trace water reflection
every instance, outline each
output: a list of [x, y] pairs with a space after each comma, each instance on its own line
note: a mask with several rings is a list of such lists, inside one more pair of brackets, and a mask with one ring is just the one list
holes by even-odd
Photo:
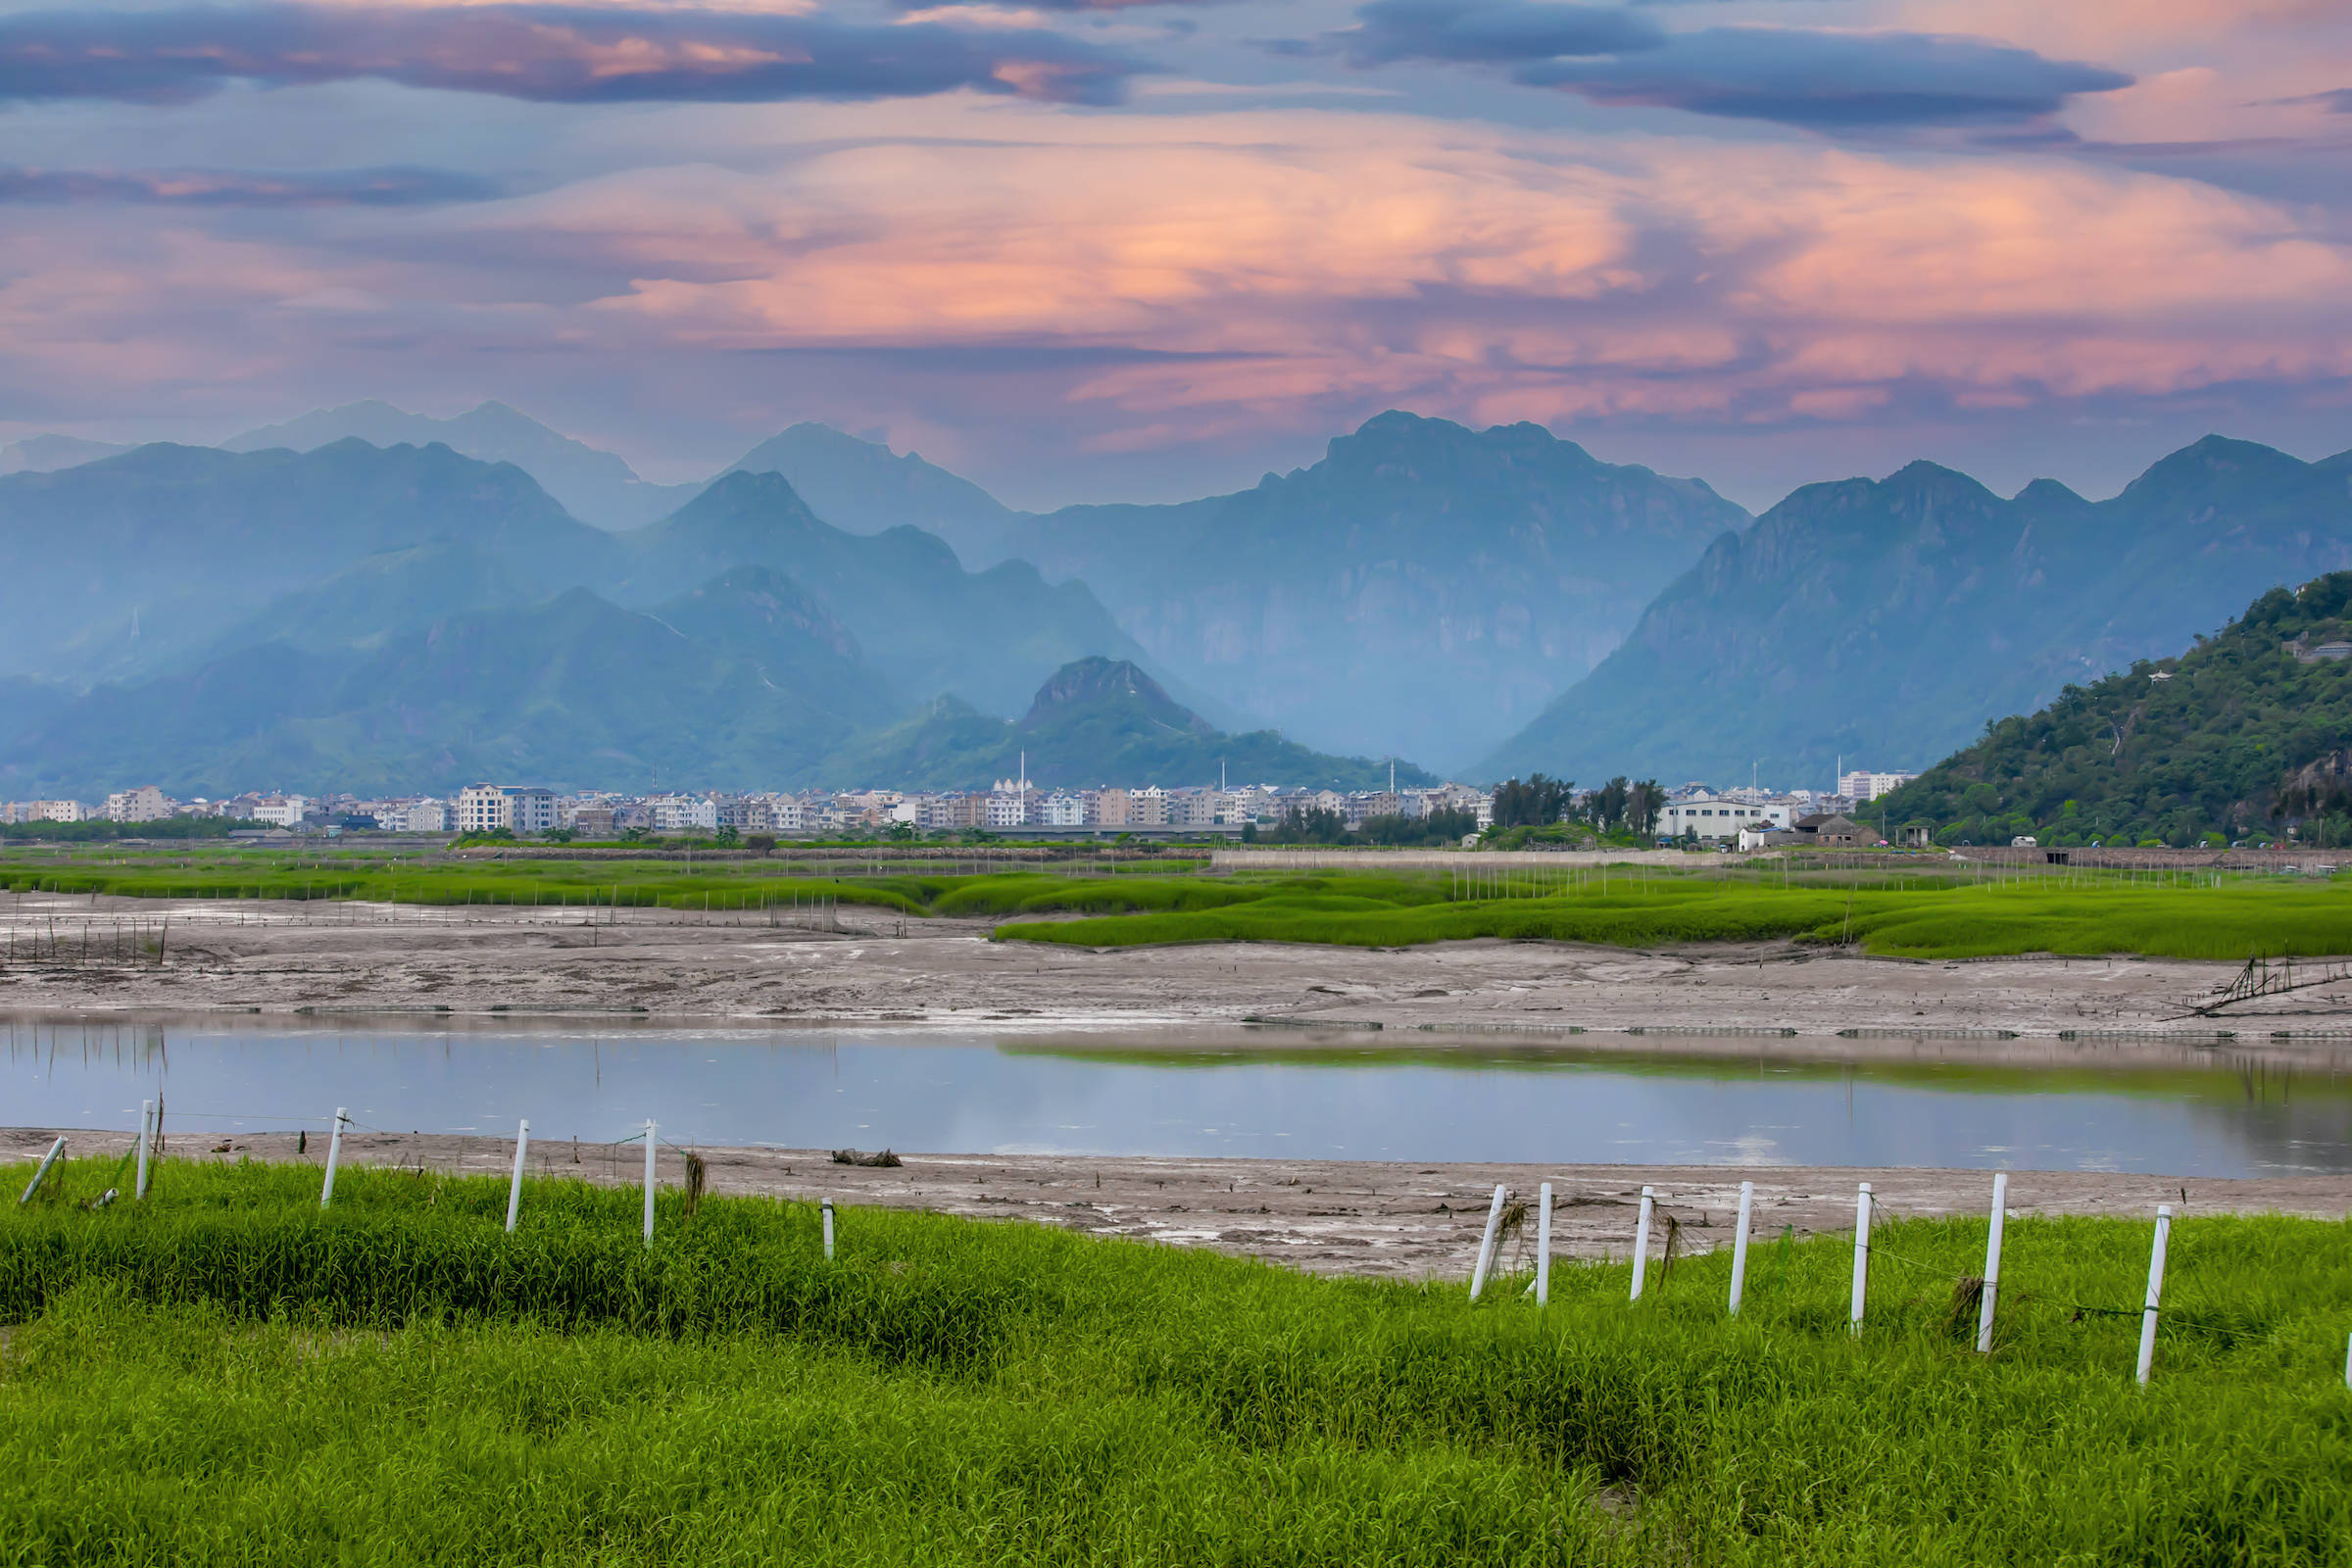
[[486, 1027], [422, 1017], [305, 1019], [204, 1017], [0, 1021], [6, 1123], [130, 1130], [142, 1098], [163, 1095], [172, 1126], [192, 1132], [321, 1129], [337, 1104], [380, 1130], [506, 1135], [526, 1114], [540, 1138], [616, 1139], [651, 1115], [675, 1142], [916, 1150], [1664, 1163], [2016, 1166], [2236, 1175], [2287, 1170], [2352, 1171], [2352, 1049], [2326, 1045], [2201, 1048], [2155, 1043], [2007, 1041], [1681, 1040], [1586, 1035], [1568, 1043], [1336, 1034], [1328, 1038], [1205, 1029], [1040, 1037], [871, 1028], [692, 1029], [624, 1020], [511, 1020]]

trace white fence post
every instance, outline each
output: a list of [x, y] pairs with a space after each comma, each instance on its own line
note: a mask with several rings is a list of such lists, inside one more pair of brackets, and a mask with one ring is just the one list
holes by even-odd
[[2173, 1212], [2171, 1205], [2158, 1205], [2136, 1366], [2136, 1382], [2143, 1387], [2149, 1382], [2155, 1348], [2161, 1293]]
[[1744, 1181], [1740, 1184], [1729, 1298], [1729, 1313], [1736, 1316], [1740, 1309], [1748, 1247], [1753, 1196], [1753, 1182]]
[[340, 1141], [347, 1118], [346, 1107], [336, 1107], [326, 1159], [320, 1199], [321, 1208], [328, 1206], [333, 1191], [339, 1155]]
[[1494, 1189], [1470, 1287], [1470, 1298], [1474, 1300], [1478, 1298], [1494, 1260], [1500, 1218], [1506, 1196], [1506, 1188], [1499, 1183]]
[[1858, 1336], [1864, 1323], [1869, 1262], [1869, 1241], [1873, 1212], [1873, 1189], [1869, 1182], [1859, 1184], [1856, 1211], [1849, 1326], [1849, 1331]]
[[136, 1146], [136, 1168], [134, 1186], [134, 1199], [143, 1200], [148, 1190], [150, 1152], [155, 1105], [152, 1100], [142, 1101], [141, 1117]]
[[1996, 1310], [2000, 1255], [2004, 1230], [2008, 1176], [2004, 1171], [1995, 1175], [1984, 1278], [1977, 1350], [1981, 1353], [1990, 1353]]
[[643, 1233], [645, 1245], [651, 1248], [655, 1232], [655, 1215], [657, 1124], [650, 1118], [645, 1125], [644, 1137], [646, 1146], [643, 1207]]
[[1638, 1301], [1643, 1293], [1647, 1250], [1654, 1206], [1654, 1195], [1652, 1187], [1644, 1186], [1641, 1192], [1632, 1274], [1630, 1299]]
[[518, 1129], [505, 1228], [508, 1233], [514, 1232], [517, 1222], [521, 1183], [523, 1178], [529, 1127], [528, 1119], [520, 1119]]
[[66, 1139], [59, 1136], [39, 1163], [33, 1175], [19, 1200], [20, 1206], [27, 1202], [55, 1162], [66, 1146]]
[[1553, 1186], [1547, 1182], [1541, 1184], [1538, 1210], [1538, 1240], [1535, 1290], [1536, 1302], [1539, 1308], [1547, 1304], [1550, 1262], [1553, 1199]]
[[823, 1255], [827, 1261], [833, 1260], [835, 1248], [834, 1240], [835, 1224], [834, 1205], [828, 1198], [821, 1203], [821, 1217]]

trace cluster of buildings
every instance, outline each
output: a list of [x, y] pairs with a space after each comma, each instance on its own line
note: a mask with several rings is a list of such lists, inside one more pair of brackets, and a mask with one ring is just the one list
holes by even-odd
[[1879, 833], [1848, 815], [1917, 775], [1911, 772], [1841, 771], [1836, 790], [1825, 792], [1802, 789], [1780, 792], [1750, 786], [1718, 791], [1696, 781], [1669, 791], [1655, 827], [1659, 839], [1692, 839], [1704, 843], [1735, 844], [1742, 850], [1781, 844], [1809, 843], [1828, 848], [1850, 848], [1879, 843]]
[[[1325, 812], [1352, 831], [1376, 816], [1422, 820], [1439, 811], [1463, 811], [1482, 829], [1493, 822], [1494, 792], [1461, 784], [1353, 792], [1267, 786], [1046, 789], [1023, 779], [1006, 779], [986, 790], [926, 793], [887, 790], [668, 794], [564, 793], [538, 786], [479, 782], [447, 797], [249, 794], [219, 800], [176, 801], [152, 785], [110, 795], [102, 806], [62, 800], [0, 803], [0, 822], [110, 820], [132, 825], [185, 815], [222, 817], [267, 828], [365, 830], [433, 834], [511, 832], [521, 838], [562, 830], [592, 840], [632, 834], [708, 834], [721, 831], [812, 837], [886, 831], [901, 823], [918, 832], [1229, 831]], [[1846, 816], [1915, 775], [1852, 770], [1830, 792], [1746, 787], [1718, 791], [1696, 781], [1669, 791], [1653, 828], [1658, 838], [1751, 846], [1827, 832], [1841, 839], [1864, 832]]]
[[105, 820], [136, 824], [185, 815], [224, 817], [270, 827], [460, 834], [506, 830], [525, 837], [562, 829], [586, 839], [615, 838], [636, 830], [652, 834], [736, 832], [818, 837], [908, 826], [921, 833], [962, 830], [1239, 831], [1248, 824], [1272, 824], [1312, 811], [1331, 812], [1352, 830], [1372, 816], [1425, 817], [1438, 810], [1465, 810], [1482, 826], [1492, 821], [1492, 793], [1463, 785], [1352, 792], [1273, 787], [1047, 789], [1025, 780], [1000, 780], [989, 790], [926, 793], [890, 790], [671, 794], [564, 793], [538, 786], [480, 782], [447, 797], [251, 794], [220, 800], [177, 801], [152, 786], [111, 795], [102, 808], [67, 800], [0, 804], [0, 819], [13, 822]]

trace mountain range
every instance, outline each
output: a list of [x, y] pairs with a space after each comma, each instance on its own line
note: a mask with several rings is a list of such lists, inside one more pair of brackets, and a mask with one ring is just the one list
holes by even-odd
[[[1606, 463], [1532, 424], [1477, 429], [1393, 411], [1331, 442], [1322, 461], [1242, 491], [1172, 506], [1083, 506], [1022, 514], [923, 459], [812, 423], [791, 426], [702, 485], [649, 486], [625, 463], [493, 403], [446, 420], [363, 402], [246, 433], [220, 449], [154, 445], [121, 452], [77, 437], [34, 437], [9, 446], [0, 505], [0, 735], [79, 723], [142, 683], [187, 681], [270, 646], [325, 667], [377, 658], [433, 627], [542, 615], [574, 589], [618, 614], [656, 617], [744, 566], [772, 572], [852, 641], [865, 683], [842, 732], [808, 712], [810, 746], [777, 751], [778, 766], [846, 756], [913, 777], [1018, 757], [1040, 684], [1071, 664], [1123, 666], [1233, 747], [1264, 730], [1262, 757], [1300, 782], [1345, 773], [1343, 754], [1430, 757], [1475, 778], [1544, 773], [1822, 782], [1836, 765], [1912, 766], [1967, 744], [1989, 718], [2032, 710], [2069, 685], [2173, 652], [2267, 589], [2352, 564], [2352, 454], [2310, 464], [2252, 443], [2211, 438], [2162, 460], [2118, 497], [2093, 503], [2047, 479], [2006, 499], [1937, 465], [1802, 488], [1755, 520], [1701, 482]], [[45, 729], [93, 780], [130, 766]]]
[[1645, 611], [1626, 642], [1474, 771], [1497, 777], [1530, 770], [1589, 779], [1634, 767], [1671, 779], [1747, 780], [1752, 767], [1768, 778], [1827, 784], [1837, 766], [1916, 767], [1968, 744], [1991, 717], [2033, 710], [2068, 685], [2172, 653], [2268, 589], [2352, 564], [2352, 453], [2311, 465], [2258, 444], [2210, 437], [2161, 460], [2113, 500], [2092, 503], [2046, 479], [2005, 501], [1964, 474], [1920, 462], [1882, 481], [1859, 479], [1806, 486], [1764, 514], [1748, 531], [1720, 538]]

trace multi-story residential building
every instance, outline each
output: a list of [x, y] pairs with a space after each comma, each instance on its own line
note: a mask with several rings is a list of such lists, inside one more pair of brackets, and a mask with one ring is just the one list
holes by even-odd
[[450, 825], [451, 809], [448, 802], [436, 797], [423, 797], [398, 805], [395, 821], [387, 823], [381, 816], [378, 821], [399, 831], [414, 833], [437, 833], [447, 831]]
[[511, 808], [505, 789], [493, 784], [481, 783], [463, 787], [455, 803], [456, 830], [462, 834], [487, 833], [501, 829], [512, 829]]
[[1168, 793], [1157, 786], [1148, 786], [1143, 789], [1127, 791], [1128, 800], [1127, 825], [1133, 827], [1162, 827], [1168, 824]]
[[1001, 785], [986, 798], [985, 825], [992, 830], [1026, 825], [1029, 820], [1029, 801], [1026, 793]]
[[578, 837], [591, 840], [607, 840], [617, 836], [616, 809], [612, 805], [601, 805], [576, 807], [568, 825]]
[[717, 826], [732, 827], [742, 832], [770, 831], [775, 827], [773, 805], [769, 800], [758, 797], [723, 798], [715, 803]]
[[656, 832], [713, 832], [719, 824], [717, 802], [705, 797], [669, 796], [655, 798], [645, 803], [651, 811], [651, 825]]
[[258, 797], [249, 813], [250, 819], [270, 825], [291, 828], [302, 823], [313, 803], [301, 795], [273, 796]]
[[1881, 772], [1865, 770], [1852, 770], [1839, 775], [1838, 794], [1857, 804], [1873, 801], [1893, 790], [1918, 775], [1911, 771]]
[[105, 816], [111, 821], [139, 823], [163, 820], [176, 813], [177, 804], [153, 784], [132, 790], [116, 792], [109, 795], [105, 808]]
[[518, 835], [542, 834], [556, 828], [559, 823], [557, 797], [552, 789], [533, 786], [501, 786], [509, 802], [509, 826]]
[[1043, 825], [1057, 827], [1079, 827], [1085, 825], [1085, 803], [1080, 796], [1064, 791], [1056, 791], [1045, 798], [1040, 807], [1040, 819]]
[[1083, 798], [1087, 812], [1083, 825], [1121, 828], [1129, 826], [1130, 793], [1122, 788], [1110, 787], [1086, 792]]
[[19, 803], [12, 820], [24, 822], [47, 822], [72, 823], [88, 819], [93, 813], [79, 802], [67, 800], [49, 800]]

